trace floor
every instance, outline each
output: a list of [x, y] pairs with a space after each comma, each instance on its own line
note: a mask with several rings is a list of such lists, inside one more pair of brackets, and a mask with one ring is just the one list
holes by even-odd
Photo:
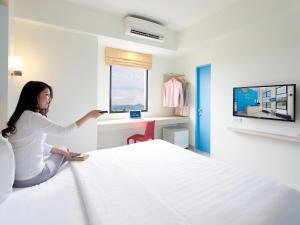
[[196, 153], [206, 157], [210, 157], [210, 154], [202, 151], [194, 148], [195, 147], [191, 145], [186, 149], [192, 151]]

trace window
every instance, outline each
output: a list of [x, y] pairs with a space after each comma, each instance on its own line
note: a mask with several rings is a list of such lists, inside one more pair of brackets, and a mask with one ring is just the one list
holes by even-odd
[[285, 110], [287, 110], [287, 101], [277, 101], [276, 104], [276, 109]]
[[271, 103], [269, 102], [263, 102], [263, 108], [268, 109], [266, 108], [271, 108]]
[[148, 70], [143, 68], [130, 67], [115, 65], [111, 65], [110, 68], [110, 113], [114, 113], [127, 112], [131, 110], [135, 110], [148, 111]]
[[276, 109], [283, 110], [287, 110], [287, 86], [283, 86], [276, 88]]
[[267, 90], [263, 92], [263, 98], [266, 98], [271, 97], [271, 90]]
[[287, 86], [283, 86], [276, 88], [276, 95], [286, 94], [287, 92]]

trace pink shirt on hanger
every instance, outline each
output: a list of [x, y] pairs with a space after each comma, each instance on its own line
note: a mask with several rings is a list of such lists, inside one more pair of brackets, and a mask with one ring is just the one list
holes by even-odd
[[170, 80], [164, 83], [164, 91], [163, 102], [163, 106], [168, 107], [183, 107], [184, 103], [183, 94], [182, 84], [178, 81], [175, 79], [170, 79]]

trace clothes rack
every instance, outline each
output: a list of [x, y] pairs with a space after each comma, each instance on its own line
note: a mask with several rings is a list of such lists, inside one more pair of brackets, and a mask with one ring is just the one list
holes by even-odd
[[[163, 105], [166, 107], [173, 107], [173, 113], [174, 115], [183, 116], [188, 116], [189, 112], [188, 101], [189, 103], [189, 98], [188, 89], [189, 83], [185, 78], [185, 74], [180, 74], [170, 73], [168, 74], [164, 74], [164, 96]], [[171, 80], [175, 80], [176, 82], [175, 83], [171, 82]]]
[[166, 82], [170, 80], [171, 79], [176, 79], [180, 80], [184, 79], [185, 81], [185, 76], [184, 74], [180, 74], [170, 73], [168, 74], [164, 74], [164, 82]]

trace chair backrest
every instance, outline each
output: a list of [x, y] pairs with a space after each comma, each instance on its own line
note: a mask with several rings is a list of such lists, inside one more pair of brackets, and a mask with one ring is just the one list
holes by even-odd
[[146, 125], [146, 127], [144, 135], [146, 139], [154, 139], [154, 135], [155, 121], [148, 121]]

